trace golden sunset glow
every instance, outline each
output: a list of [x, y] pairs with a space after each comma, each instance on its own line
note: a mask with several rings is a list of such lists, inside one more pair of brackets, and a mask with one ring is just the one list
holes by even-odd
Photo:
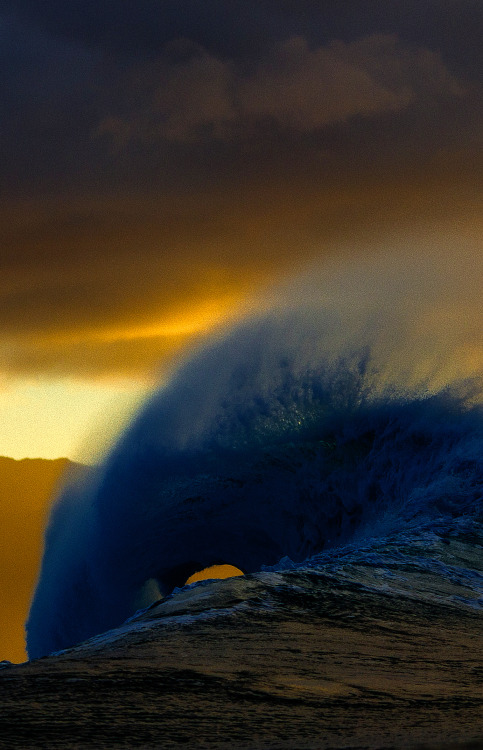
[[100, 452], [108, 445], [133, 413], [148, 390], [140, 383], [94, 382], [63, 380], [24, 379], [10, 383], [0, 393], [0, 407], [4, 420], [0, 438], [0, 454], [17, 459], [28, 457], [53, 459], [63, 455], [75, 460], [91, 463], [96, 461]]
[[[350, 320], [393, 321], [401, 347], [387, 362], [387, 372], [442, 384], [453, 378], [481, 375], [483, 364], [483, 234], [482, 19], [479, 4], [432, 2], [430, 14], [414, 2], [335, 3], [246, 1], [241, 12], [236, 3], [189, 3], [93, 4], [84, 15], [72, 0], [48, 0], [45, 13], [32, 3], [9, 0], [0, 12], [3, 59], [0, 120], [4, 157], [0, 174], [0, 456], [99, 461], [154, 387], [165, 384], [179, 366], [210, 338], [224, 335], [234, 324], [264, 310], [303, 302], [311, 293], [330, 307], [334, 299]], [[30, 496], [23, 484], [19, 512], [28, 518], [26, 534], [33, 540], [18, 587], [20, 599], [6, 609], [12, 622], [18, 618], [35, 575], [41, 542], [40, 531], [53, 474]], [[16, 487], [12, 478], [0, 499], [8, 543], [3, 557], [2, 602], [16, 595], [14, 525]], [[381, 335], [376, 346], [392, 351], [392, 333]]]

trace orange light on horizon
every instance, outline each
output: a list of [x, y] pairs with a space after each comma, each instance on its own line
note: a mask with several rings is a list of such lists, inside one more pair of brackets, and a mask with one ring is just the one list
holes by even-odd
[[18, 461], [0, 457], [0, 494], [2, 518], [2, 545], [0, 549], [0, 590], [2, 602], [0, 613], [0, 660], [5, 659], [14, 662], [26, 661], [24, 627], [37, 578], [42, 551], [44, 529], [52, 497], [68, 464], [65, 459], [51, 461], [39, 459]]
[[199, 581], [213, 579], [224, 579], [232, 577], [242, 576], [245, 574], [238, 567], [227, 564], [223, 564], [221, 565], [214, 565], [204, 569], [194, 574], [188, 578], [185, 585], [188, 585]]

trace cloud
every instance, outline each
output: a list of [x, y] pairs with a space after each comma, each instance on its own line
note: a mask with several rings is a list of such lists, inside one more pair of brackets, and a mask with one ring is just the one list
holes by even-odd
[[303, 133], [360, 116], [367, 117], [399, 111], [416, 102], [463, 96], [464, 88], [447, 69], [439, 55], [424, 48], [413, 48], [403, 44], [393, 35], [374, 35], [348, 44], [338, 40], [312, 49], [303, 37], [293, 37], [271, 48], [264, 59], [247, 72], [233, 61], [218, 59], [203, 48], [186, 40], [180, 40], [165, 49], [163, 57], [133, 67], [121, 85], [122, 101], [137, 99], [138, 104], [125, 116], [114, 113], [104, 118], [99, 125], [98, 134], [110, 133], [121, 148], [131, 138], [149, 140], [162, 138], [181, 141], [211, 138], [242, 139], [244, 131], [253, 137], [253, 128], [264, 123], [269, 118], [276, 127], [287, 127]]
[[[186, 40], [179, 40], [168, 46], [163, 57], [152, 62], [135, 66], [129, 72], [125, 81], [121, 83], [122, 98], [130, 98], [130, 91], [136, 90], [140, 106], [125, 119], [117, 116], [109, 116], [100, 122], [98, 134], [111, 133], [121, 146], [132, 136], [150, 140], [158, 138], [161, 134], [169, 140], [189, 140], [205, 127], [211, 128], [210, 132], [216, 135], [220, 127], [237, 117], [232, 95], [234, 71], [231, 64], [216, 58], [203, 49]], [[174, 55], [180, 55], [182, 59], [174, 64], [170, 58]], [[144, 95], [139, 96], [141, 90]]]
[[257, 59], [266, 48], [291, 36], [302, 36], [309, 40], [311, 47], [320, 46], [335, 38], [348, 42], [373, 34], [398, 34], [405, 40], [420, 46], [441, 50], [459, 64], [471, 68], [476, 75], [480, 69], [483, 52], [479, 43], [483, 29], [483, 14], [480, 0], [460, 0], [450, 3], [445, 0], [391, 0], [390, 4], [377, 0], [340, 0], [336, 3], [326, 0], [206, 0], [202, 3], [197, 0], [139, 0], [135, 4], [117, 3], [105, 0], [87, 4], [81, 0], [44, 0], [41, 5], [33, 0], [3, 0], [2, 12], [21, 26], [40, 30], [45, 35], [91, 49], [99, 50], [119, 59], [142, 59], [161, 53], [167, 43], [178, 38], [189, 38], [218, 58]]
[[369, 116], [390, 111], [397, 111], [409, 105], [414, 93], [403, 80], [395, 82], [388, 80], [386, 85], [379, 80], [378, 68], [386, 65], [388, 61], [394, 65], [399, 56], [394, 39], [385, 37], [365, 40], [374, 55], [372, 60], [366, 55], [358, 54], [360, 44], [333, 43], [312, 50], [304, 38], [296, 37], [285, 42], [272, 51], [268, 59], [253, 75], [242, 82], [240, 89], [241, 111], [246, 115], [256, 118], [271, 117], [279, 123], [302, 131], [309, 131], [324, 125], [340, 122], [357, 115]]
[[131, 339], [118, 338], [112, 341], [97, 339], [96, 331], [81, 338], [59, 342], [45, 337], [15, 342], [15, 346], [0, 352], [0, 368], [17, 376], [31, 376], [36, 373], [42, 373], [50, 378], [59, 378], [72, 377], [87, 380], [130, 378], [134, 381], [154, 381], [156, 375], [167, 372], [185, 351], [197, 341], [195, 336], [183, 335], [139, 337]]
[[[83, 379], [128, 377], [139, 380], [151, 378], [159, 366], [164, 373], [214, 328], [263, 303], [265, 292], [275, 280], [296, 275], [312, 264], [321, 276], [323, 268], [350, 266], [363, 256], [376, 258], [381, 248], [387, 248], [386, 257], [393, 255], [394, 284], [406, 279], [408, 267], [422, 268], [426, 278], [424, 293], [415, 292], [415, 298], [425, 314], [416, 319], [432, 336], [435, 328], [469, 357], [468, 344], [477, 357], [481, 327], [481, 223], [475, 211], [466, 212], [466, 197], [461, 195], [458, 218], [455, 214], [456, 194], [449, 194], [442, 204], [437, 182], [429, 184], [424, 192], [414, 192], [413, 186], [371, 189], [366, 181], [351, 195], [329, 187], [326, 192], [280, 188], [278, 192], [256, 193], [250, 205], [238, 207], [233, 195], [206, 197], [214, 203], [204, 226], [193, 232], [189, 206], [176, 228], [177, 238], [172, 237], [173, 227], [154, 224], [143, 226], [147, 215], [140, 213], [129, 240], [129, 248], [119, 247], [98, 219], [74, 251], [66, 252], [64, 233], [49, 235], [50, 258], [24, 251], [24, 265], [5, 267], [0, 282], [0, 302], [2, 309], [0, 348], [0, 372], [16, 376], [78, 377]], [[415, 256], [405, 267], [398, 257]], [[34, 226], [24, 242], [34, 235]], [[82, 250], [91, 248], [91, 257]]]
[[194, 341], [192, 332], [165, 333], [174, 321], [198, 320], [203, 304], [213, 304], [212, 324], [219, 318], [216, 306], [238, 305], [281, 276], [295, 274], [311, 262], [325, 263], [328, 257], [371, 253], [376, 246], [413, 231], [434, 238], [452, 224], [475, 231], [480, 213], [483, 94], [474, 62], [483, 47], [465, 51], [446, 31], [474, 40], [481, 4], [432, 2], [423, 8], [412, 0], [390, 3], [233, 0], [141, 1], [135, 5], [48, 0], [40, 6], [30, 0], [4, 2], [0, 16], [3, 162], [0, 174], [2, 249], [0, 264], [0, 368], [11, 373], [81, 373], [86, 377], [124, 371], [143, 376], [158, 356], [167, 361]]

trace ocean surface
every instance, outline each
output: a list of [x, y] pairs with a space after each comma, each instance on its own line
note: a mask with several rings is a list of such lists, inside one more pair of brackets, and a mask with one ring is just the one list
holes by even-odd
[[[448, 378], [442, 383], [427, 372], [417, 377], [395, 377], [391, 351], [380, 347], [373, 328], [341, 345], [334, 319], [306, 311], [251, 321], [200, 350], [153, 396], [101, 466], [84, 483], [67, 483], [52, 512], [39, 582], [27, 625], [29, 664], [0, 670], [1, 734], [6, 747], [236, 747], [242, 748], [483, 747], [483, 413], [479, 378]], [[235, 565], [245, 573], [243, 577], [184, 585], [190, 574], [219, 562]]]

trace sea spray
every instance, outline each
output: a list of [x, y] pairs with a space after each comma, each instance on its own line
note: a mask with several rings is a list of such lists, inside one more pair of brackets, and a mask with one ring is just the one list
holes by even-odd
[[[313, 555], [360, 538], [389, 532], [404, 524], [450, 516], [481, 514], [483, 475], [483, 418], [478, 377], [441, 382], [427, 374], [435, 368], [411, 369], [407, 360], [399, 378], [394, 377], [395, 366], [408, 339], [399, 335], [393, 310], [379, 327], [366, 298], [347, 312], [313, 296], [304, 302], [285, 305], [213, 339], [193, 355], [147, 403], [89, 482], [65, 487], [53, 510], [47, 531], [41, 573], [27, 625], [28, 652], [31, 658], [64, 648], [117, 625], [133, 614], [147, 590], [168, 595], [195, 571], [216, 563], [229, 563], [248, 573], [276, 564], [284, 556], [298, 564]], [[387, 329], [394, 324], [394, 340]]]

